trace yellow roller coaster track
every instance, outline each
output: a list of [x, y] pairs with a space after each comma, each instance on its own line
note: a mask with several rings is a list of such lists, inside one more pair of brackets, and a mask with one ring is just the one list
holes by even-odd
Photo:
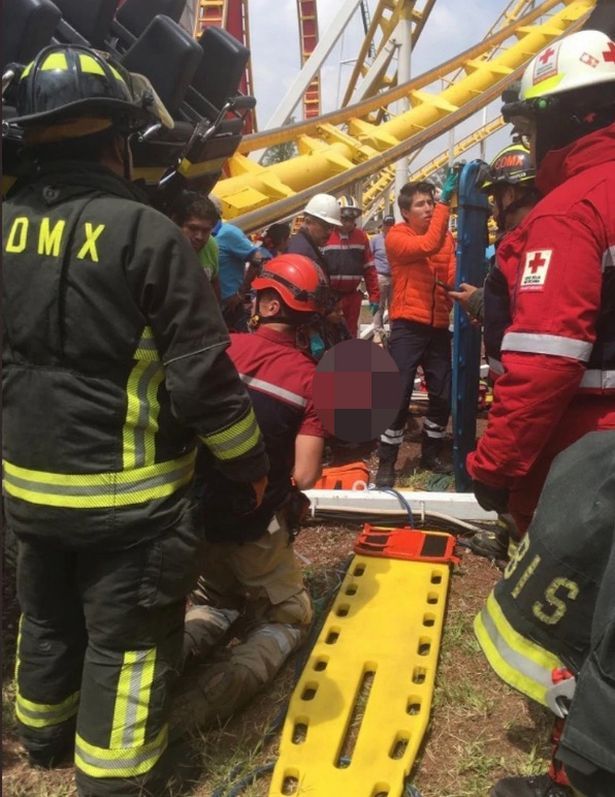
[[[373, 89], [368, 93], [373, 94], [377, 88], [396, 84], [396, 78], [386, 78], [386, 71], [392, 59], [396, 49], [391, 43], [394, 32], [400, 20], [401, 9], [403, 4], [394, 0], [380, 0], [377, 7], [359, 53], [342, 102], [342, 106], [346, 106], [350, 101], [360, 78], [365, 77], [368, 72], [368, 58], [370, 50], [374, 51], [373, 62], [380, 58], [379, 72], [374, 81]], [[418, 9], [418, 3], [413, 2], [411, 10], [412, 30], [412, 47], [416, 44], [432, 9], [435, 4], [435, 0], [425, 0], [423, 7]], [[374, 42], [379, 36], [378, 45]]]
[[[505, 123], [502, 117], [499, 115], [480, 127], [454, 145], [453, 154], [454, 159], [459, 158], [463, 153], [504, 127]], [[370, 185], [362, 194], [362, 207], [366, 209], [371, 208], [375, 205], [384, 205], [383, 201], [391, 187], [391, 183], [394, 176], [394, 166], [389, 166], [381, 172], [381, 178]], [[408, 179], [412, 181], [425, 180], [448, 162], [450, 154], [449, 147], [415, 171], [411, 172]]]
[[[595, 4], [595, 0], [564, 0], [564, 7], [544, 22], [535, 21], [561, 4], [561, 0], [546, 0], [533, 11], [462, 54], [408, 83], [349, 107], [306, 122], [246, 137], [241, 147], [242, 153], [290, 140], [296, 140], [299, 155], [286, 161], [265, 167], [238, 153], [229, 160], [230, 177], [219, 181], [213, 191], [222, 202], [225, 216], [247, 231], [257, 229], [277, 219], [300, 211], [314, 191], [338, 192], [348, 185], [373, 175], [400, 158], [450, 129], [499, 96], [504, 88], [520, 75], [527, 62], [542, 48], [563, 34], [579, 27]], [[380, 125], [374, 125], [364, 119], [368, 114], [405, 96], [410, 100], [410, 110]], [[467, 75], [437, 95], [423, 91], [424, 87], [461, 67]], [[492, 60], [481, 60], [482, 55], [512, 38], [517, 39]], [[345, 125], [343, 130], [334, 125]]]
[[[377, 197], [379, 207], [383, 206], [387, 188], [392, 191], [394, 187], [395, 167], [389, 166], [379, 174], [374, 175], [363, 186], [363, 194], [362, 207], [367, 210], [369, 215], [373, 215], [373, 202]], [[516, 22], [521, 16], [533, 10], [534, 0], [511, 0], [486, 34], [485, 38], [490, 37], [509, 24]], [[463, 140], [468, 145], [460, 149], [458, 144], [453, 155], [457, 157], [476, 142], [472, 141], [474, 133]], [[416, 177], [412, 175], [410, 179], [423, 179], [447, 161], [443, 161], [430, 170], [420, 169], [421, 177]], [[481, 54], [481, 60], [489, 60], [497, 51], [497, 45]], [[446, 79], [448, 84], [455, 82], [463, 72], [463, 67]], [[503, 126], [503, 122], [499, 125], [477, 139], [481, 141]], [[422, 28], [415, 27], [413, 31], [412, 42], [414, 46]], [[422, 148], [413, 151], [411, 155], [411, 161], [416, 160], [422, 152]], [[393, 0], [380, 0], [379, 11], [382, 4], [390, 4]], [[396, 85], [397, 77], [395, 74], [390, 81], [391, 85]], [[423, 18], [431, 7], [426, 5], [422, 13]], [[393, 195], [389, 200], [395, 201]], [[377, 18], [377, 12], [373, 18]], [[383, 48], [381, 43], [379, 50]]]

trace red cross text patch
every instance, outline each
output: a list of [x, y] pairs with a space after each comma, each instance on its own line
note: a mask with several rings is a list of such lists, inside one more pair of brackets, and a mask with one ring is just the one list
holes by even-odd
[[532, 80], [534, 85], [558, 73], [558, 55], [561, 41], [550, 46], [535, 59]]
[[521, 278], [520, 285], [520, 290], [542, 290], [547, 274], [553, 250], [535, 250], [526, 252], [524, 268]]

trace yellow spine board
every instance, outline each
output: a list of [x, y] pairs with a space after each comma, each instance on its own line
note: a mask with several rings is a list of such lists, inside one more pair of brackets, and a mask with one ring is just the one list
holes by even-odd
[[428, 724], [449, 581], [449, 566], [374, 557], [355, 556], [292, 696], [281, 739], [280, 750], [269, 793], [270, 797], [292, 794], [301, 797], [340, 797], [345, 794], [354, 797], [400, 797]]

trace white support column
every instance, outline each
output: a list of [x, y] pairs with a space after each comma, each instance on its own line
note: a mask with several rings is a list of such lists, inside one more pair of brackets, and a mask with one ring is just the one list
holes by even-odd
[[[396, 36], [400, 45], [398, 59], [398, 84], [400, 85], [410, 80], [411, 76], [412, 30], [412, 5], [410, 0], [402, 0], [403, 4], [398, 25], [396, 31]], [[403, 158], [396, 163], [395, 182], [395, 195], [398, 196], [401, 189], [408, 179], [408, 158]], [[397, 111], [400, 115], [409, 109], [409, 100], [405, 98], [397, 102]], [[395, 210], [396, 217], [401, 220], [397, 206]]]
[[301, 100], [307, 88], [314, 76], [319, 70], [336, 43], [361, 0], [346, 0], [338, 12], [334, 20], [320, 40], [314, 50], [267, 123], [265, 129], [271, 129], [283, 126], [289, 118], [297, 105]]

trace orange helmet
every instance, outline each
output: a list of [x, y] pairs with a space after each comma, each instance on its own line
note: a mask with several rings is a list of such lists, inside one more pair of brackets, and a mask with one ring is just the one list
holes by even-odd
[[293, 310], [300, 312], [313, 313], [322, 313], [325, 308], [329, 291], [328, 282], [321, 268], [311, 259], [303, 255], [291, 253], [287, 253], [278, 256], [266, 262], [261, 273], [252, 283], [252, 288], [258, 292], [267, 288], [274, 289], [286, 305]]

